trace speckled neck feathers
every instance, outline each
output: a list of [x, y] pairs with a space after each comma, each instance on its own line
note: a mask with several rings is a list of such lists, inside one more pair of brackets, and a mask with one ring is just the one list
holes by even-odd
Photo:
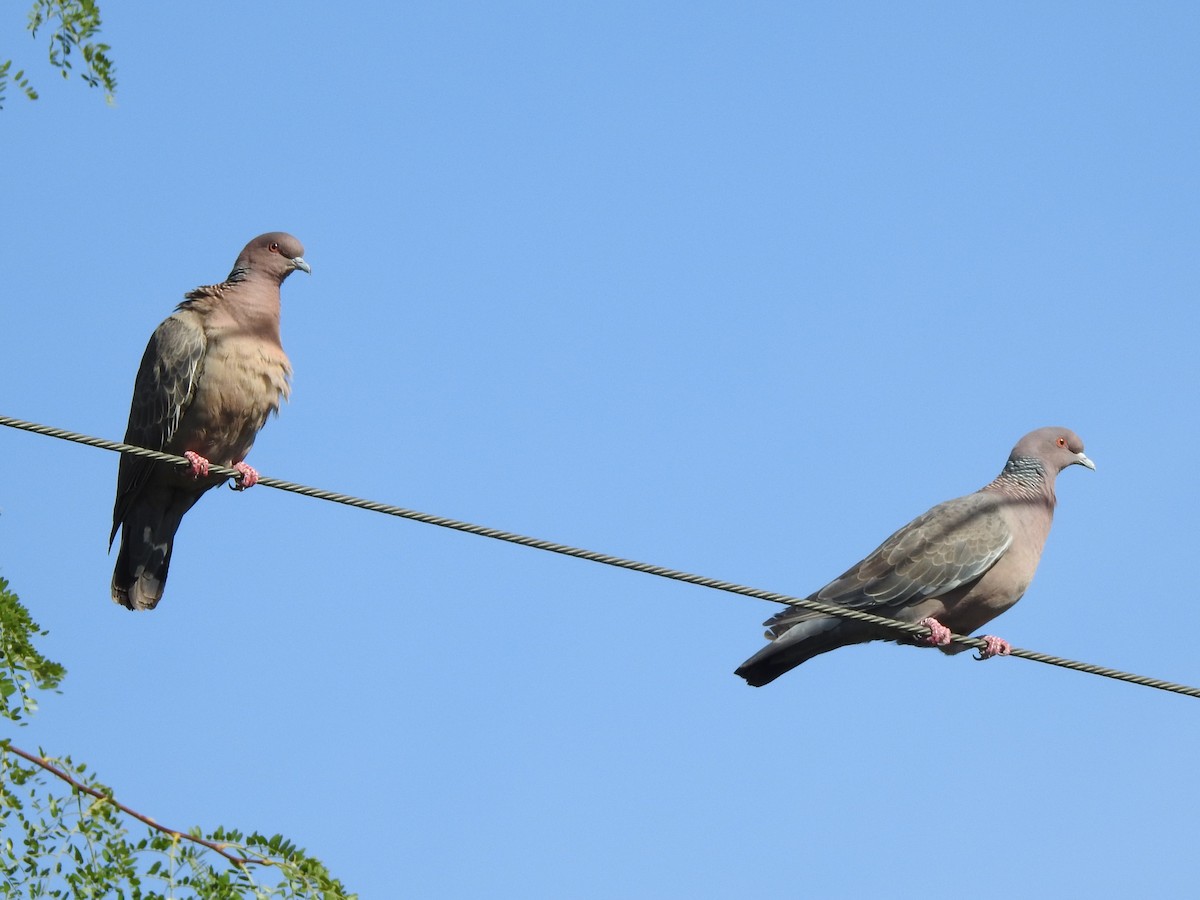
[[1029, 499], [1045, 498], [1052, 507], [1056, 501], [1054, 490], [1054, 476], [1048, 474], [1044, 463], [1036, 457], [1013, 457], [1007, 461], [1001, 473], [981, 490]]

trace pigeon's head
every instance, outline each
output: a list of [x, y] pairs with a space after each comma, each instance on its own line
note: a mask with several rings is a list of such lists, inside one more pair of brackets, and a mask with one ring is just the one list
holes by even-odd
[[1044, 427], [1029, 433], [1019, 441], [1010, 456], [1010, 462], [1022, 459], [1034, 459], [1040, 461], [1048, 473], [1055, 474], [1072, 465], [1082, 465], [1095, 471], [1095, 464], [1085, 455], [1083, 441], [1072, 430], [1061, 427]]
[[304, 248], [297, 238], [285, 232], [271, 232], [259, 236], [250, 241], [242, 251], [228, 280], [233, 281], [242, 280], [251, 274], [273, 278], [280, 283], [292, 272], [298, 269], [311, 274], [311, 268], [303, 258]]

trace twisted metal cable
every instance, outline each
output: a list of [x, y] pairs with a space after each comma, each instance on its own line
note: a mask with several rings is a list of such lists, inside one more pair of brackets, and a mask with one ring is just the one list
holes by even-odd
[[[260, 476], [258, 484], [314, 498], [546, 551], [704, 587], [863, 622], [915, 637], [928, 637], [931, 631], [927, 626], [907, 623], [861, 611], [755, 588], [549, 541], [269, 477]], [[1200, 699], [1198, 688], [1042, 653], [1013, 647], [1011, 656], [1175, 693]], [[103, 449], [190, 467], [190, 462], [183, 457], [0, 415], [0, 425]], [[950, 642], [983, 651], [986, 643], [981, 639], [952, 633]], [[209, 473], [240, 481], [240, 473], [229, 467], [211, 465]]]

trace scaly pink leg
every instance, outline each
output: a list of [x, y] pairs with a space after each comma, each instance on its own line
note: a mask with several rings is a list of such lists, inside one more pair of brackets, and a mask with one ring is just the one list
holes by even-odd
[[192, 451], [185, 451], [183, 455], [191, 464], [193, 478], [208, 477], [210, 464], [207, 459]]
[[234, 490], [241, 491], [254, 486], [259, 481], [259, 476], [256, 470], [243, 461], [234, 464], [232, 467], [240, 473], [241, 477], [240, 482], [232, 486]]
[[951, 630], [932, 617], [927, 617], [916, 624], [930, 628], [930, 635], [924, 639], [928, 644], [936, 646], [944, 646], [950, 643], [952, 634]]
[[989, 659], [995, 656], [1008, 656], [1011, 652], [1011, 645], [1008, 641], [998, 637], [990, 635], [986, 635], [981, 638], [985, 643], [985, 647], [981, 649], [976, 653], [975, 658], [981, 660]]

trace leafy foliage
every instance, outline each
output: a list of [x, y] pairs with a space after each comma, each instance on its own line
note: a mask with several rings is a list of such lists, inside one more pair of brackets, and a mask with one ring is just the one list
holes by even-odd
[[[19, 70], [11, 76], [12, 80], [30, 100], [38, 100], [38, 93], [30, 84], [24, 73], [24, 70]], [[5, 92], [12, 64], [12, 59], [0, 62], [0, 108], [2, 108], [5, 97]]]
[[45, 658], [33, 647], [32, 636], [45, 634], [32, 619], [25, 608], [8, 588], [8, 582], [0, 577], [0, 705], [0, 715], [16, 722], [38, 710], [33, 690], [54, 690], [65, 675], [65, 669], [59, 664]]
[[[353, 897], [324, 865], [281, 835], [268, 836], [219, 827], [208, 835], [195, 828], [185, 833], [168, 829], [118, 801], [110, 788], [69, 757], [54, 758], [20, 749], [4, 738], [0, 748], [0, 895], [38, 898], [117, 897], [144, 900], [152, 898], [318, 898], [336, 900]], [[34, 692], [56, 689], [66, 672], [62, 666], [43, 657], [34, 646], [34, 637], [44, 635], [4, 580], [0, 578], [0, 714], [15, 722], [37, 710]]]
[[[74, 69], [72, 55], [77, 52], [84, 62], [79, 76], [92, 88], [103, 87], [107, 102], [112, 103], [116, 88], [115, 68], [109, 55], [111, 48], [108, 44], [92, 40], [101, 29], [101, 14], [97, 0], [35, 0], [28, 14], [27, 28], [35, 39], [43, 26], [49, 29], [48, 57], [50, 62], [66, 80]], [[0, 108], [5, 98], [5, 89], [10, 78], [29, 100], [37, 100], [39, 95], [28, 80], [23, 69], [10, 76], [12, 59], [0, 62]]]

